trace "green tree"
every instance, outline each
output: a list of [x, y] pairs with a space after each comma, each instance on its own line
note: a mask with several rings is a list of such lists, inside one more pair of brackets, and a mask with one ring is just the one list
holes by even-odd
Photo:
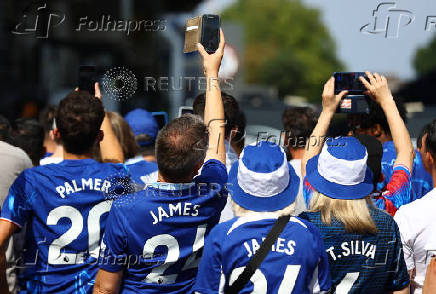
[[247, 82], [277, 86], [279, 95], [283, 96], [288, 94], [305, 96], [314, 101], [319, 101], [323, 84], [334, 71], [339, 71], [344, 67], [336, 56], [335, 44], [327, 29], [322, 22], [319, 10], [307, 7], [299, 0], [239, 0], [222, 13], [222, 19], [242, 24], [244, 30], [245, 49], [244, 60], [245, 75]]
[[433, 70], [436, 70], [436, 35], [430, 42], [430, 43], [425, 46], [418, 49], [415, 55], [414, 60], [414, 66], [416, 71], [418, 75], [423, 75]]

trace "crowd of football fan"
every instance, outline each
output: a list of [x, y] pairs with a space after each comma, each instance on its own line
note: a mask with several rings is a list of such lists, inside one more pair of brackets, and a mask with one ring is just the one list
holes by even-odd
[[291, 107], [283, 111], [284, 147], [264, 140], [244, 147], [245, 115], [233, 96], [220, 92], [218, 77], [224, 46], [223, 32], [217, 52], [209, 54], [198, 44], [208, 89], [194, 100], [194, 114], [186, 114], [171, 121], [160, 131], [152, 115], [144, 109], [134, 109], [123, 118], [119, 113], [105, 111], [98, 83], [95, 87], [95, 95], [75, 89], [55, 107], [49, 108], [41, 114], [40, 121], [20, 119], [11, 124], [0, 116], [0, 195], [2, 202], [0, 226], [0, 293], [327, 293], [436, 293], [436, 216], [436, 192], [433, 187], [436, 176], [436, 119], [421, 131], [415, 151], [405, 124], [405, 112], [400, 102], [394, 99], [384, 76], [367, 72], [367, 79], [360, 78], [371, 98], [369, 114], [348, 115], [349, 132], [340, 137], [328, 137], [331, 122], [340, 101], [347, 93], [334, 94], [334, 77], [327, 81], [322, 94], [322, 110], [318, 115], [309, 107]]

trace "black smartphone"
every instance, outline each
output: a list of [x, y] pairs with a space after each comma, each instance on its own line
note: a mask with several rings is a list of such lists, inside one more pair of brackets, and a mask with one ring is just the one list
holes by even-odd
[[96, 78], [96, 67], [94, 66], [80, 66], [79, 71], [79, 86], [78, 84], [79, 91], [86, 91], [92, 94], [93, 95], [95, 95], [95, 83], [97, 79]]
[[336, 113], [348, 113], [350, 114], [355, 113], [364, 113], [369, 114], [370, 111], [369, 106], [369, 99], [371, 98], [365, 95], [348, 95], [343, 98], [338, 106]]
[[152, 114], [156, 121], [158, 125], [159, 130], [161, 130], [164, 126], [168, 124], [168, 114], [165, 112], [152, 112]]
[[359, 78], [362, 76], [367, 79], [365, 72], [334, 72], [335, 84], [335, 94], [339, 94], [341, 91], [346, 90], [348, 91], [348, 94], [355, 95], [360, 95], [364, 93], [367, 90]]
[[180, 117], [185, 114], [191, 114], [195, 113], [193, 111], [193, 107], [189, 106], [182, 106], [180, 107], [179, 108], [179, 114], [178, 116]]
[[209, 53], [214, 53], [218, 48], [220, 40], [220, 19], [219, 15], [206, 14], [202, 16], [201, 33], [201, 43], [205, 49]]

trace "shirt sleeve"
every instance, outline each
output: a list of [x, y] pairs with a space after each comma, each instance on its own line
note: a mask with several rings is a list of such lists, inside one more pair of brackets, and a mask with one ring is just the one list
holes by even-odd
[[303, 187], [302, 192], [303, 190], [303, 195], [306, 205], [307, 208], [310, 208], [310, 202], [312, 195], [312, 194], [314, 191], [314, 189], [312, 185], [307, 181], [307, 177], [304, 177], [303, 183]]
[[409, 226], [410, 223], [407, 217], [407, 212], [404, 208], [399, 209], [395, 215], [394, 219], [398, 226], [400, 235], [402, 242], [402, 247], [403, 249], [405, 262], [408, 270], [411, 270], [415, 268], [415, 260], [413, 250], [413, 245], [415, 241], [416, 237], [415, 231], [418, 230], [416, 222], [413, 222], [413, 226], [414, 230]]
[[222, 274], [222, 263], [220, 242], [225, 238], [220, 238], [220, 232], [216, 226], [206, 239], [205, 245], [202, 258], [200, 262], [199, 267], [196, 283], [194, 286], [193, 291], [199, 293], [206, 294], [219, 293], [220, 289], [221, 280]]
[[127, 243], [127, 237], [124, 229], [125, 227], [123, 214], [121, 210], [122, 205], [116, 205], [117, 201], [115, 201], [112, 206], [106, 224], [106, 230], [104, 234], [100, 254], [99, 267], [109, 272], [118, 272], [123, 270], [128, 260], [126, 251]]
[[31, 214], [33, 204], [36, 193], [32, 188], [31, 181], [27, 178], [28, 176], [26, 170], [18, 176], [10, 188], [9, 193], [4, 202], [2, 208], [1, 215], [1, 219], [11, 222], [18, 226], [20, 228], [22, 228]]
[[375, 202], [375, 205], [379, 208], [385, 210], [393, 216], [396, 212], [402, 205], [410, 203], [412, 199], [411, 174], [409, 170], [405, 167], [401, 165], [396, 165], [393, 169], [393, 173], [391, 178], [386, 187], [386, 189], [378, 198]]
[[398, 227], [395, 221], [392, 221], [392, 227], [393, 235], [392, 244], [393, 242], [392, 251], [393, 257], [390, 270], [393, 274], [393, 277], [391, 287], [387, 290], [394, 291], [398, 291], [403, 289], [410, 283], [410, 279], [404, 258], [402, 246], [401, 239]]
[[219, 184], [223, 186], [227, 181], [228, 177], [227, 170], [225, 165], [219, 161], [214, 159], [211, 159], [204, 163], [201, 170], [201, 174], [196, 177], [195, 178], [195, 182], [200, 183], [214, 183]]

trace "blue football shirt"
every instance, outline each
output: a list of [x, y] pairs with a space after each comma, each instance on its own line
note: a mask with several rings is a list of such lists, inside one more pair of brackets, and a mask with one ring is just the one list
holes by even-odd
[[307, 219], [319, 228], [330, 263], [330, 269], [333, 287], [336, 293], [369, 293], [374, 294], [400, 290], [406, 287], [409, 283], [409, 276], [403, 256], [402, 246], [398, 227], [392, 217], [382, 210], [375, 208], [370, 208], [370, 214], [377, 227], [378, 232], [374, 235], [370, 234], [365, 235], [350, 233], [346, 231], [342, 223], [333, 218], [331, 225], [324, 224], [321, 219], [321, 212], [303, 212], [300, 216]]
[[123, 282], [121, 288], [121, 293], [189, 293], [194, 283], [197, 272], [205, 238], [213, 227], [217, 224], [227, 199], [226, 191], [227, 173], [225, 165], [216, 160], [208, 160], [202, 167], [201, 174], [194, 178], [192, 183], [182, 184], [156, 183], [147, 186], [145, 190], [121, 197], [115, 201], [109, 214], [107, 228], [103, 240], [100, 263], [100, 268], [110, 272], [116, 272], [123, 271]]
[[[431, 175], [426, 171], [423, 165], [421, 156], [419, 152], [415, 151], [416, 154], [414, 160], [413, 165], [411, 182], [412, 184], [412, 197], [409, 202], [405, 203], [406, 204], [411, 202], [422, 197], [428, 193], [433, 187], [433, 183]], [[378, 183], [377, 188], [379, 190], [383, 190], [389, 182], [393, 174], [394, 170], [393, 168], [397, 155], [393, 141], [389, 141], [383, 144], [382, 168], [382, 172], [385, 178], [383, 182]]]
[[126, 166], [128, 169], [133, 181], [139, 184], [144, 185], [151, 183], [156, 182], [158, 177], [157, 172], [158, 174], [158, 167], [156, 163], [154, 162], [150, 162], [143, 160], [139, 160], [131, 164], [127, 163]]
[[[328, 259], [325, 252], [323, 241], [318, 230], [313, 224], [296, 217], [292, 217], [260, 266], [240, 293], [257, 293], [261, 294], [276, 293], [323, 293], [329, 290], [331, 286]], [[258, 249], [277, 219], [277, 215], [265, 213], [256, 213], [228, 221], [220, 224], [214, 228], [206, 240], [204, 252], [200, 265], [194, 291], [204, 294], [220, 293], [229, 287], [243, 271], [245, 267]]]
[[65, 160], [58, 164], [48, 164], [23, 171], [14, 182], [2, 207], [1, 219], [12, 222], [21, 228], [26, 224], [26, 237], [24, 258], [25, 264], [25, 269], [20, 279], [22, 290], [28, 293], [91, 293], [98, 268], [98, 261], [100, 241], [104, 231], [107, 216], [111, 206], [111, 202], [105, 200], [105, 195], [111, 188], [111, 180], [106, 180], [112, 176], [126, 176], [126, 170], [122, 164], [99, 163], [91, 159]]

